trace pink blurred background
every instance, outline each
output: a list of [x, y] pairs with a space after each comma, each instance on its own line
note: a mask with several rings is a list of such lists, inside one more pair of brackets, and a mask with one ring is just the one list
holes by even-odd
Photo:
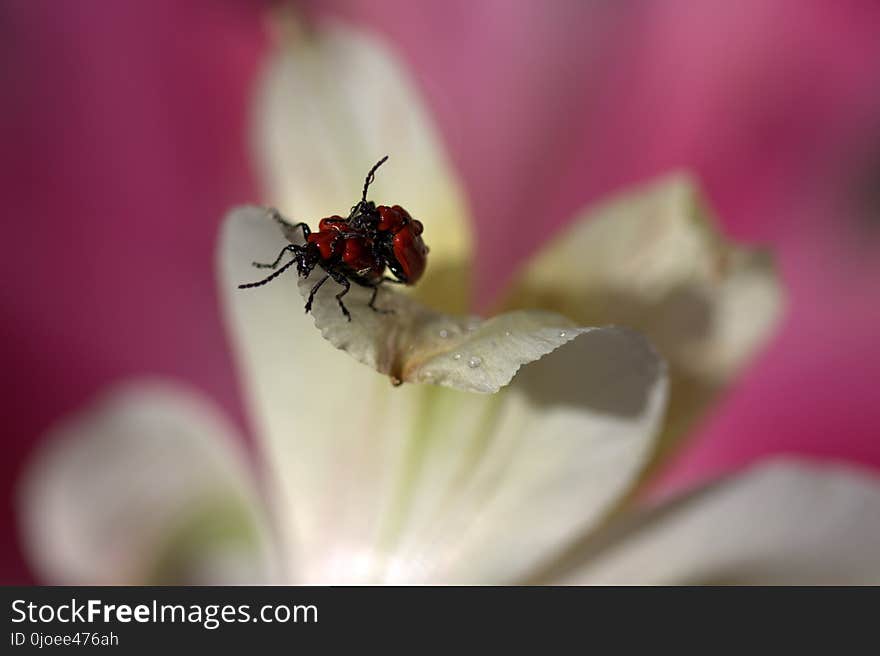
[[[585, 203], [627, 184], [679, 166], [696, 170], [729, 235], [774, 247], [791, 300], [780, 333], [694, 433], [690, 448], [664, 473], [667, 484], [681, 486], [775, 453], [795, 453], [880, 467], [880, 351], [876, 343], [880, 308], [880, 2], [803, 0], [586, 2], [505, 0], [435, 2], [313, 1], [300, 6], [310, 15], [338, 17], [385, 35], [413, 70], [462, 176], [475, 213], [480, 244], [480, 299], [488, 301], [520, 259]], [[241, 0], [143, 0], [139, 2], [7, 0], [0, 5], [0, 68], [2, 79], [0, 186], [7, 227], [2, 291], [3, 433], [0, 583], [33, 582], [18, 546], [12, 504], [15, 479], [40, 436], [54, 421], [88, 401], [103, 386], [130, 375], [157, 374], [181, 378], [208, 392], [245, 431], [243, 414], [215, 298], [212, 259], [218, 221], [229, 205], [260, 199], [245, 140], [249, 95], [268, 43], [260, 2]]]

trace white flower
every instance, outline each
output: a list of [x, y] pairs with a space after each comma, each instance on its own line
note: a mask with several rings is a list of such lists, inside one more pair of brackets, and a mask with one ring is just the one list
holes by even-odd
[[[880, 484], [857, 471], [789, 463], [770, 464], [653, 507], [634, 510], [625, 502], [646, 468], [656, 461], [660, 434], [667, 449], [769, 332], [778, 311], [779, 293], [766, 257], [727, 244], [715, 233], [687, 177], [673, 176], [591, 211], [526, 265], [499, 307], [510, 312], [467, 332], [468, 321], [449, 314], [467, 309], [471, 235], [464, 202], [417, 96], [393, 58], [369, 37], [339, 27], [299, 38], [272, 60], [258, 107], [258, 144], [270, 201], [291, 217], [313, 220], [350, 206], [367, 167], [385, 151], [394, 154], [370, 195], [406, 206], [424, 222], [431, 249], [428, 274], [407, 299], [387, 296], [401, 311], [386, 319], [364, 312], [345, 324], [327, 293], [315, 303], [315, 318], [304, 315], [294, 273], [247, 293], [235, 287], [253, 277], [249, 262], [276, 254], [283, 242], [276, 226], [253, 208], [234, 212], [224, 226], [219, 252], [219, 281], [258, 446], [258, 462], [248, 463], [226, 423], [195, 393], [168, 383], [132, 383], [112, 392], [90, 409], [59, 425], [23, 480], [20, 499], [23, 536], [34, 567], [48, 581], [59, 583], [200, 582], [356, 583], [361, 582], [638, 582], [855, 583], [880, 581]], [[667, 369], [645, 340], [626, 328], [584, 328], [613, 322], [633, 326], [649, 335], [669, 362], [672, 407], [665, 420]], [[397, 369], [382, 354], [382, 332], [413, 316], [421, 318], [392, 340]], [[351, 356], [411, 382], [398, 388]]]

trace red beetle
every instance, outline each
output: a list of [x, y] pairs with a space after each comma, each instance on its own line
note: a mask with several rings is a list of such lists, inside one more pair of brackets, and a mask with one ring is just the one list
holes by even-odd
[[[348, 292], [352, 282], [373, 290], [368, 306], [374, 311], [387, 312], [374, 306], [379, 287], [385, 282], [413, 285], [420, 279], [426, 269], [428, 249], [422, 238], [423, 225], [399, 205], [377, 206], [366, 198], [367, 191], [374, 178], [375, 172], [389, 157], [385, 156], [371, 169], [366, 177], [361, 200], [352, 208], [347, 218], [336, 215], [321, 219], [316, 232], [312, 232], [306, 222], [293, 224], [285, 220], [277, 210], [270, 210], [275, 220], [281, 224], [288, 238], [293, 239], [295, 231], [301, 230], [305, 244], [292, 243], [284, 247], [274, 262], [267, 264], [254, 262], [254, 267], [278, 269], [264, 279], [253, 283], [239, 285], [239, 288], [251, 288], [266, 284], [295, 264], [300, 277], [308, 277], [317, 265], [327, 273], [312, 288], [304, 310], [309, 313], [317, 290], [331, 277], [344, 288], [335, 296], [342, 311], [350, 322], [351, 316], [342, 299]], [[287, 251], [293, 254], [292, 260], [277, 268]], [[386, 267], [395, 278], [384, 276]]]
[[407, 211], [397, 204], [391, 207], [379, 205], [376, 209], [380, 217], [377, 227], [379, 234], [386, 238], [390, 237], [393, 258], [389, 258], [385, 261], [397, 279], [407, 284], [414, 284], [423, 274], [426, 266], [428, 249], [421, 236], [424, 228], [421, 222], [412, 218]]

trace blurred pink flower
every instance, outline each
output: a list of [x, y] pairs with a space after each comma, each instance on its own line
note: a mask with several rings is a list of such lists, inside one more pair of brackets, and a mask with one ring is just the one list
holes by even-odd
[[[347, 17], [389, 37], [418, 75], [473, 204], [482, 250], [481, 297], [490, 298], [522, 257], [584, 203], [626, 183], [681, 165], [698, 172], [730, 235], [769, 243], [777, 253], [790, 298], [787, 320], [775, 342], [701, 429], [699, 443], [679, 462], [677, 482], [731, 468], [772, 452], [791, 451], [880, 465], [879, 412], [871, 382], [880, 378], [880, 356], [875, 346], [880, 271], [868, 255], [868, 209], [852, 205], [854, 187], [880, 147], [880, 95], [875, 64], [880, 58], [880, 6], [864, 2], [812, 3], [789, 0], [739, 2], [553, 3], [506, 2], [380, 3], [342, 0], [308, 4], [317, 12]], [[53, 421], [120, 376], [144, 372], [177, 376], [205, 390], [241, 424], [241, 410], [216, 308], [211, 262], [213, 233], [225, 207], [257, 198], [243, 138], [250, 87], [264, 46], [258, 7], [244, 1], [186, 3], [16, 2], [4, 6], [0, 28], [7, 94], [1, 107], [4, 148], [0, 158], [12, 246], [3, 260], [14, 273], [4, 287], [4, 397], [9, 407], [2, 475], [4, 534], [0, 576], [4, 582], [27, 581], [11, 532], [10, 486], [33, 439]]]

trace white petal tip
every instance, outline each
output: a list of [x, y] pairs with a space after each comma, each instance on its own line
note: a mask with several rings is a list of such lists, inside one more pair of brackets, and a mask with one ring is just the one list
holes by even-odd
[[[432, 310], [412, 298], [386, 286], [380, 287], [375, 304], [378, 311], [369, 306], [372, 289], [354, 284], [342, 298], [351, 319], [343, 311], [337, 298], [342, 288], [329, 279], [315, 293], [311, 310], [316, 326], [331, 344], [391, 379], [392, 384], [413, 383], [435, 384], [471, 392], [493, 393], [509, 383], [520, 367], [545, 355], [591, 329], [576, 327], [564, 317], [548, 312], [517, 311], [485, 320], [475, 317], [448, 315]], [[327, 275], [320, 269], [299, 282], [299, 289], [306, 302], [315, 286]]]

